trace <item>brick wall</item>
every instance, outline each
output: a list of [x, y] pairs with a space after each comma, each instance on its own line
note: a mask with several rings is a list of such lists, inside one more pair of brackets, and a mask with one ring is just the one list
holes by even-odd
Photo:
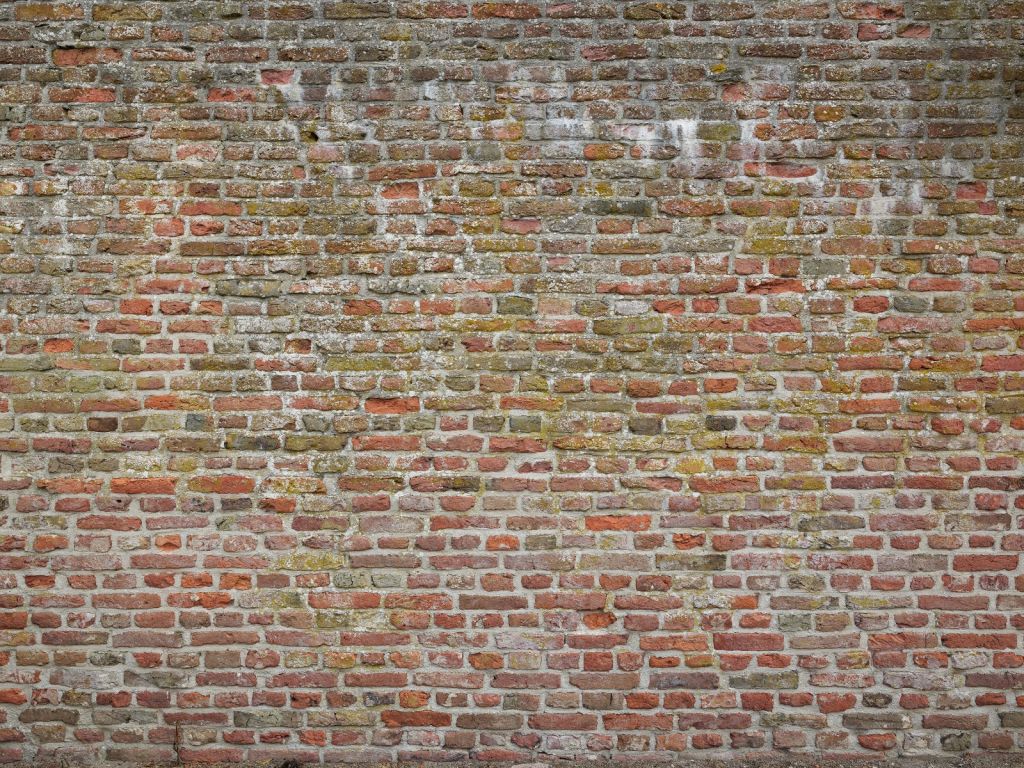
[[1024, 4], [1019, 0], [741, 0], [733, 2], [277, 0], [262, 2], [0, 2], [0, 761], [87, 766], [103, 762], [235, 761], [526, 760], [557, 756], [680, 758], [774, 752], [883, 756], [1024, 751], [1024, 234]]

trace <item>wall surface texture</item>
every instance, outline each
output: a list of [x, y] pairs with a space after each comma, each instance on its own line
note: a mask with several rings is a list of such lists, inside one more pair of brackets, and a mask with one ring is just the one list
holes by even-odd
[[0, 761], [72, 766], [187, 761], [534, 761], [557, 756], [657, 760], [804, 753], [878, 757], [1024, 751], [1024, 2], [1017, 0], [394, 1], [390, 0], [0, 2]]

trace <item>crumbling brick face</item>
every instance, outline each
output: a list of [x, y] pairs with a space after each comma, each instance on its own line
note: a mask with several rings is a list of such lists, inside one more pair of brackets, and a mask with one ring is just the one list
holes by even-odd
[[550, 756], [674, 758], [772, 752], [880, 755], [1024, 751], [1024, 234], [1024, 4], [1020, 0], [358, 1], [2, 2], [0, 10], [0, 762], [79, 765], [184, 761], [528, 761]]

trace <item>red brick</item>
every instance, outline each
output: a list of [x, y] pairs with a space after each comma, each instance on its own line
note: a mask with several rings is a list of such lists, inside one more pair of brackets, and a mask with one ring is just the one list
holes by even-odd
[[22, 0], [8, 4], [0, 47], [0, 100], [6, 105], [0, 186], [0, 640], [0, 762], [525, 764], [554, 759], [625, 761], [787, 759], [798, 752], [857, 762], [904, 750], [926, 762], [968, 752], [981, 762], [1021, 747], [1024, 670], [1020, 511], [1024, 509], [1024, 211], [1019, 0], [647, 3], [425, 2], [336, 0], [247, 3]]

